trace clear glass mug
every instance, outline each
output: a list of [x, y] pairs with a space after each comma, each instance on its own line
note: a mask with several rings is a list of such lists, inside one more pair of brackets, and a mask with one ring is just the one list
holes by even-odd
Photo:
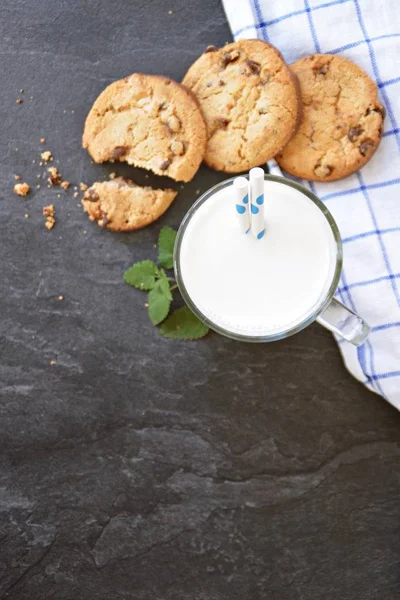
[[180, 254], [183, 237], [190, 219], [196, 211], [208, 198], [219, 190], [232, 184], [234, 178], [228, 179], [211, 188], [196, 201], [186, 214], [179, 228], [174, 249], [174, 267], [177, 283], [182, 296], [188, 306], [197, 317], [212, 329], [227, 337], [241, 341], [256, 342], [270, 342], [285, 338], [297, 333], [315, 321], [319, 323], [332, 332], [356, 346], [362, 345], [370, 331], [370, 327], [361, 317], [344, 305], [334, 297], [340, 278], [342, 267], [342, 242], [338, 228], [330, 212], [318, 198], [308, 190], [297, 183], [285, 178], [266, 174], [265, 180], [289, 186], [306, 195], [324, 215], [331, 229], [336, 245], [336, 265], [333, 273], [332, 280], [326, 295], [312, 313], [305, 320], [293, 327], [273, 334], [260, 336], [249, 336], [232, 332], [214, 323], [202, 313], [193, 301], [185, 286], [181, 273]]

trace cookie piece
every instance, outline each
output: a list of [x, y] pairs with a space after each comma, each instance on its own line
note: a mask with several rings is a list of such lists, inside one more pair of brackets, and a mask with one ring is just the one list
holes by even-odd
[[85, 192], [82, 202], [84, 209], [92, 221], [96, 220], [100, 227], [113, 231], [130, 231], [142, 228], [150, 224], [161, 216], [172, 203], [177, 194], [176, 190], [170, 189], [164, 190], [138, 186], [131, 180], [118, 177], [110, 181], [96, 182]]
[[23, 197], [27, 196], [30, 191], [30, 187], [27, 183], [23, 182], [24, 183], [19, 183], [15, 184], [13, 189], [14, 193], [18, 195]]
[[192, 93], [175, 81], [162, 76], [139, 74], [134, 74], [108, 86], [99, 96], [90, 111], [86, 120], [83, 136], [83, 147], [87, 148], [95, 162], [120, 161], [150, 170], [159, 175], [166, 175], [178, 181], [190, 181], [198, 170], [204, 155], [207, 137], [205, 122], [197, 102]]
[[227, 45], [220, 49], [211, 45], [189, 69], [183, 80], [183, 84], [192, 90], [198, 99], [207, 123], [209, 137], [205, 155], [205, 162], [214, 169], [232, 173], [241, 172], [264, 163], [282, 149], [294, 134], [298, 125], [300, 109], [299, 94], [295, 79], [278, 50], [271, 45], [260, 40], [242, 40]]
[[360, 67], [349, 60], [339, 56], [317, 54], [305, 57], [294, 63], [291, 68], [299, 80], [303, 105], [303, 116], [299, 131], [276, 158], [281, 167], [290, 174], [309, 180], [322, 181], [331, 181], [343, 178], [356, 171], [369, 161], [379, 144], [383, 132], [384, 109], [378, 98], [378, 87]]

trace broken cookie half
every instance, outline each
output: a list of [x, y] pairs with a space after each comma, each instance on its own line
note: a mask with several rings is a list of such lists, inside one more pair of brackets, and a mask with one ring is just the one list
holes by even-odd
[[100, 227], [117, 232], [125, 232], [143, 228], [159, 218], [170, 206], [177, 194], [174, 189], [154, 189], [150, 187], [142, 187], [127, 179], [118, 177], [110, 181], [96, 182], [86, 190], [82, 203], [91, 221], [96, 221]]
[[197, 171], [204, 157], [207, 139], [207, 129], [200, 107], [192, 92], [180, 84], [163, 76], [139, 74], [133, 74], [108, 86], [97, 98], [86, 119], [83, 136], [83, 147], [87, 149], [95, 162], [118, 161], [149, 170], [158, 175], [165, 175], [177, 181], [189, 182]]

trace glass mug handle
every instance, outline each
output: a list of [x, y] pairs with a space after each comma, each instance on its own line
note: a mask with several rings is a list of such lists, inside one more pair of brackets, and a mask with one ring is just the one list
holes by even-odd
[[361, 317], [338, 301], [337, 299], [333, 298], [328, 306], [317, 318], [317, 322], [329, 330], [356, 346], [361, 345], [366, 339], [370, 332], [370, 327]]

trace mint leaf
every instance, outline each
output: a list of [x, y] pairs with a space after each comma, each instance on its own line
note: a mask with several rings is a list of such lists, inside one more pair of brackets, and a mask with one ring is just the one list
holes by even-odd
[[141, 290], [150, 290], [154, 288], [156, 281], [156, 277], [158, 274], [158, 269], [154, 262], [150, 260], [145, 260], [135, 264], [126, 271], [123, 276], [124, 281], [128, 284]]
[[159, 236], [158, 243], [158, 261], [160, 265], [166, 268], [171, 269], [173, 268], [173, 253], [176, 236], [176, 232], [171, 228], [166, 226], [161, 229]]
[[161, 334], [165, 337], [173, 339], [192, 340], [202, 338], [209, 332], [209, 328], [204, 324], [192, 313], [188, 307], [185, 306], [176, 310], [165, 320], [160, 329]]
[[172, 293], [170, 289], [170, 284], [168, 280], [168, 278], [164, 270], [160, 269], [158, 273], [160, 278], [159, 283], [160, 287], [167, 298], [171, 301], [172, 301]]
[[148, 315], [153, 325], [157, 325], [163, 321], [167, 317], [169, 310], [172, 297], [169, 286], [169, 282], [163, 278], [157, 281], [148, 295]]

